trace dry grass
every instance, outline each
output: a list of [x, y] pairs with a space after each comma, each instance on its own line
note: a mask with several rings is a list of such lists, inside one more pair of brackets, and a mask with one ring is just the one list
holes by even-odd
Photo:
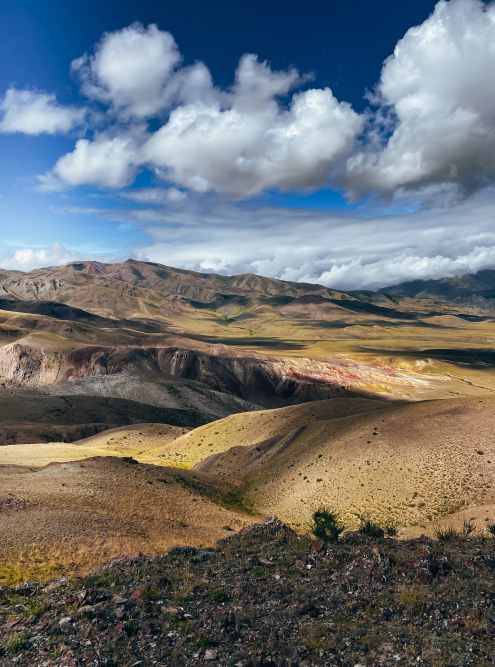
[[[213, 454], [220, 454], [228, 451], [233, 447], [250, 447], [274, 438], [281, 438], [304, 426], [366, 412], [371, 412], [387, 407], [387, 403], [375, 400], [356, 398], [337, 398], [271, 410], [236, 414], [195, 429], [170, 442], [164, 447], [146, 451], [143, 456], [154, 456], [168, 461], [176, 459], [190, 466], [197, 464]], [[245, 469], [243, 463], [235, 469], [221, 471], [235, 475]]]
[[332, 646], [334, 642], [329, 632], [328, 626], [320, 623], [304, 623], [299, 626], [299, 630], [302, 643], [314, 651], [321, 650], [327, 650]]
[[[406, 526], [431, 533], [436, 522], [444, 516], [492, 504], [495, 500], [495, 449], [492, 436], [495, 425], [495, 399], [486, 395], [483, 399], [463, 397], [454, 399], [383, 406], [381, 402], [352, 399], [336, 399], [276, 410], [235, 415], [194, 430], [169, 444], [163, 451], [189, 464], [198, 461], [193, 470], [213, 473], [224, 478], [247, 477], [245, 499], [262, 513], [278, 516], [291, 524], [305, 526], [309, 522], [312, 508], [320, 504], [328, 504], [340, 512], [347, 527], [358, 527], [357, 515], [366, 516], [379, 525]], [[371, 402], [374, 412], [352, 412], [352, 405], [366, 410]], [[348, 417], [342, 407], [347, 405]]]
[[412, 587], [413, 588], [407, 588], [403, 590], [399, 597], [400, 602], [404, 605], [409, 612], [415, 615], [419, 614], [423, 608], [426, 602], [426, 594], [422, 591], [416, 588]]
[[8, 445], [0, 447], [0, 465], [24, 465], [32, 467], [41, 467], [55, 461], [60, 462], [68, 462], [96, 456], [133, 457], [139, 461], [160, 465], [164, 465], [185, 468], [190, 466], [178, 461], [166, 461], [158, 456], [152, 456], [153, 448], [160, 447], [188, 432], [192, 428], [172, 426], [165, 424], [145, 423], [111, 429], [72, 444], [60, 442], [43, 444]]
[[[163, 553], [178, 544], [189, 544], [193, 546], [212, 546], [228, 532], [221, 527], [228, 525], [238, 529], [251, 521], [244, 514], [222, 507], [222, 499], [232, 493], [233, 488], [230, 484], [184, 471], [147, 465], [132, 464], [110, 457], [98, 457], [83, 461], [56, 465], [34, 472], [21, 468], [0, 468], [1, 488], [10, 489], [17, 504], [9, 504], [6, 496], [6, 510], [2, 512], [2, 541], [0, 552], [2, 577], [18, 580], [35, 574], [42, 578], [51, 577], [53, 572], [83, 574], [120, 553]], [[18, 529], [22, 521], [22, 532]]]
[[[14, 551], [7, 554], [0, 555], [0, 586], [5, 585], [12, 585], [31, 580], [35, 580], [44, 583], [57, 576], [61, 576], [64, 566], [60, 561], [63, 557], [63, 553], [61, 549], [55, 546], [51, 549], [42, 548], [38, 545], [30, 545], [20, 551]], [[71, 562], [69, 561], [66, 566]]]

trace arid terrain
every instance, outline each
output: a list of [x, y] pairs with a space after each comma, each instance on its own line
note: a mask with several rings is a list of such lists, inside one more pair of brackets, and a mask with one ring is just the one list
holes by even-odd
[[54, 568], [81, 574], [119, 553], [161, 554], [176, 544], [210, 547], [229, 530], [273, 514], [301, 533], [306, 531], [313, 511], [322, 504], [337, 510], [348, 528], [357, 527], [360, 515], [380, 523], [393, 522], [403, 537], [432, 532], [445, 521], [460, 522], [466, 512], [476, 520], [479, 532], [492, 519], [495, 502], [495, 373], [495, 319], [491, 310], [472, 303], [407, 294], [399, 285], [388, 293], [357, 291], [346, 293], [317, 285], [285, 282], [253, 275], [225, 276], [187, 271], [130, 259], [118, 266], [85, 261], [23, 273], [0, 271], [0, 499], [2, 581], [7, 583], [20, 559], [32, 576], [38, 558], [38, 579], [49, 578]]

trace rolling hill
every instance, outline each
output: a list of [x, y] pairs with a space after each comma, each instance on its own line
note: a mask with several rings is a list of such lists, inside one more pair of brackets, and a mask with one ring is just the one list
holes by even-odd
[[163, 452], [193, 465], [194, 470], [228, 478], [243, 478], [247, 484], [243, 497], [246, 503], [265, 514], [278, 516], [293, 524], [308, 525], [312, 509], [322, 504], [337, 508], [349, 525], [357, 524], [357, 514], [369, 516], [379, 522], [392, 521], [399, 525], [424, 524], [460, 509], [495, 503], [495, 448], [492, 435], [495, 424], [495, 397], [469, 398], [388, 405], [375, 401], [342, 399], [278, 410], [236, 415], [191, 431], [166, 445]]

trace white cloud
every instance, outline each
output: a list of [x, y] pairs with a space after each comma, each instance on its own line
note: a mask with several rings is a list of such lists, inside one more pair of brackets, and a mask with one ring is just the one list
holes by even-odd
[[125, 192], [121, 192], [120, 196], [126, 199], [129, 199], [138, 203], [149, 204], [158, 204], [177, 203], [185, 201], [187, 198], [187, 193], [176, 188], [170, 188], [166, 189], [157, 187], [152, 188], [146, 188], [131, 190]]
[[[138, 165], [148, 166], [169, 183], [198, 192], [214, 191], [233, 198], [246, 198], [272, 188], [314, 188], [327, 183], [332, 173], [349, 153], [362, 126], [362, 118], [346, 103], [339, 103], [328, 88], [294, 93], [287, 107], [278, 100], [307, 81], [293, 68], [286, 71], [274, 71], [251, 54], [242, 56], [235, 77], [235, 83], [229, 91], [214, 87], [209, 70], [202, 62], [179, 69], [180, 55], [172, 36], [152, 25], [146, 29], [139, 23], [120, 31], [105, 34], [95, 50], [95, 56], [86, 55], [72, 63], [73, 71], [80, 77], [83, 94], [109, 105], [109, 113], [118, 112], [120, 121], [135, 120], [157, 116], [173, 105], [168, 121], [158, 131], [144, 136], [131, 147], [127, 140], [122, 143], [122, 126], [118, 123], [93, 142], [81, 139], [73, 152], [60, 158], [52, 173], [41, 178], [45, 190], [60, 187], [60, 182], [70, 185], [87, 184], [108, 187], [120, 187], [131, 182]], [[125, 133], [135, 134], [132, 127], [126, 126]]]
[[[67, 132], [88, 115], [90, 128], [99, 132], [91, 139], [78, 140], [73, 152], [61, 157], [51, 172], [40, 177], [42, 189], [51, 190], [83, 184], [116, 189], [131, 183], [140, 168], [149, 168], [171, 185], [199, 193], [214, 192], [231, 199], [244, 199], [274, 189], [313, 190], [322, 186], [340, 186], [345, 180], [353, 198], [374, 189], [387, 196], [413, 188], [429, 199], [448, 184], [464, 197], [495, 182], [495, 6], [479, 0], [440, 0], [431, 16], [407, 32], [385, 63], [373, 98], [380, 108], [359, 116], [348, 103], [338, 101], [329, 88], [300, 89], [309, 81], [293, 68], [278, 72], [252, 54], [241, 56], [231, 89], [215, 87], [208, 67], [201, 61], [186, 67], [172, 35], [153, 24], [146, 27], [138, 23], [103, 35], [93, 52], [73, 61], [72, 70], [80, 82], [82, 92], [91, 102], [88, 110], [60, 106], [53, 95], [31, 91], [8, 90], [0, 105], [4, 113], [0, 130], [6, 132], [21, 131], [30, 134]], [[163, 123], [155, 132], [147, 128], [148, 118]], [[360, 136], [366, 120], [366, 132]]]
[[[294, 68], [278, 73], [249, 53], [241, 57], [232, 88], [226, 91], [213, 86], [209, 69], [202, 63], [180, 68], [181, 57], [172, 35], [151, 24], [147, 29], [138, 24], [103, 36], [92, 56], [86, 55], [72, 63], [81, 81], [84, 94], [109, 106], [108, 118], [117, 113], [121, 121], [138, 120], [170, 112], [167, 122], [136, 144], [135, 150], [113, 151], [112, 163], [118, 175], [114, 180], [104, 175], [93, 155], [103, 150], [101, 142], [93, 151], [88, 144], [76, 147], [77, 160], [64, 155], [55, 169], [57, 176], [71, 186], [86, 182], [113, 188], [131, 180], [138, 165], [154, 168], [168, 183], [200, 193], [213, 191], [229, 198], [247, 198], [267, 190], [314, 189], [325, 185], [341, 183], [346, 170], [348, 187], [354, 197], [374, 189], [389, 196], [401, 189], [430, 189], [453, 183], [464, 196], [495, 182], [495, 107], [492, 92], [495, 86], [495, 4], [486, 4], [480, 0], [440, 0], [429, 18], [406, 33], [384, 65], [374, 97], [380, 106], [376, 112], [358, 116], [348, 103], [337, 101], [329, 88], [296, 92], [305, 81]], [[365, 119], [369, 122], [362, 143], [355, 145]], [[79, 168], [66, 175], [64, 166], [77, 163]], [[122, 132], [118, 124], [111, 131], [117, 140]]]
[[47, 94], [42, 92], [9, 88], [0, 104], [0, 109], [3, 113], [3, 117], [0, 123], [0, 132], [9, 133], [19, 132], [30, 135], [65, 133], [69, 132], [72, 128], [82, 123], [86, 114], [86, 110], [73, 107], [65, 107], [58, 104], [55, 95]]
[[0, 259], [0, 265], [5, 269], [13, 269], [17, 270], [28, 271], [34, 268], [62, 265], [68, 262], [81, 258], [81, 254], [65, 247], [56, 241], [46, 248], [38, 249], [24, 248], [11, 253], [5, 253]]
[[[61, 266], [71, 261], [80, 260], [94, 260], [111, 263], [122, 259], [108, 253], [86, 253], [66, 247], [59, 242], [55, 242], [44, 248], [23, 248], [12, 252], [8, 252], [0, 255], [0, 267], [7, 270], [14, 270], [29, 271], [36, 268], [40, 268], [52, 266]], [[146, 260], [145, 256], [142, 252], [140, 258]]]
[[430, 17], [421, 25], [410, 29], [396, 47], [393, 55], [385, 63], [377, 90], [378, 98], [382, 105], [380, 119], [388, 108], [396, 117], [396, 126], [384, 149], [377, 151], [375, 142], [348, 160], [348, 175], [350, 188], [360, 191], [375, 188], [389, 194], [401, 186], [416, 188], [431, 184], [454, 183], [466, 194], [495, 182], [495, 104], [493, 94], [495, 87], [495, 5], [476, 0], [441, 0]]
[[169, 121], [156, 132], [143, 147], [143, 159], [152, 165], [165, 170], [163, 177], [180, 186], [199, 192], [213, 191], [234, 198], [247, 198], [268, 189], [315, 188], [328, 182], [332, 172], [352, 147], [356, 134], [361, 130], [361, 119], [348, 104], [338, 102], [329, 89], [315, 89], [294, 94], [288, 109], [282, 109], [275, 98], [295, 83], [297, 74], [289, 72], [276, 73], [250, 55], [242, 60], [238, 72], [237, 81], [226, 109], [216, 105], [198, 104], [178, 107], [171, 113]]
[[38, 177], [41, 190], [50, 191], [60, 190], [66, 185], [73, 186], [87, 184], [96, 184], [101, 187], [114, 188], [119, 188], [127, 186], [133, 181], [137, 171], [137, 148], [132, 137], [122, 135], [110, 139], [103, 135], [92, 141], [85, 139], [78, 139], [74, 151], [59, 158], [52, 171], [47, 174]]
[[90, 98], [98, 100], [110, 105], [125, 115], [140, 118], [152, 116], [165, 107], [168, 102], [167, 86], [181, 57], [174, 39], [170, 33], [160, 30], [153, 24], [146, 29], [138, 22], [126, 28], [112, 33], [105, 33], [96, 47], [94, 56], [85, 55], [72, 62], [72, 70], [81, 80], [83, 93]]

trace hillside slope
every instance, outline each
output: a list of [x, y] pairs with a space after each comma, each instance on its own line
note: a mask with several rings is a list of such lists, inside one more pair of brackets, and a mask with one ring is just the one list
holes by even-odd
[[[495, 427], [495, 398], [490, 396], [392, 405], [361, 403], [358, 410], [351, 409], [348, 414], [335, 412], [331, 401], [292, 408], [239, 415], [193, 430], [167, 445], [161, 453], [195, 465], [194, 469], [228, 478], [241, 477], [249, 480], [244, 498], [261, 512], [282, 517], [292, 523], [305, 525], [314, 507], [323, 503], [338, 508], [351, 524], [356, 522], [356, 514], [368, 514], [380, 521], [390, 520], [402, 525], [423, 523], [456, 510], [495, 502], [495, 446], [492, 433]], [[353, 399], [341, 399], [347, 410]], [[325, 404], [329, 404], [331, 417], [325, 414]]]

